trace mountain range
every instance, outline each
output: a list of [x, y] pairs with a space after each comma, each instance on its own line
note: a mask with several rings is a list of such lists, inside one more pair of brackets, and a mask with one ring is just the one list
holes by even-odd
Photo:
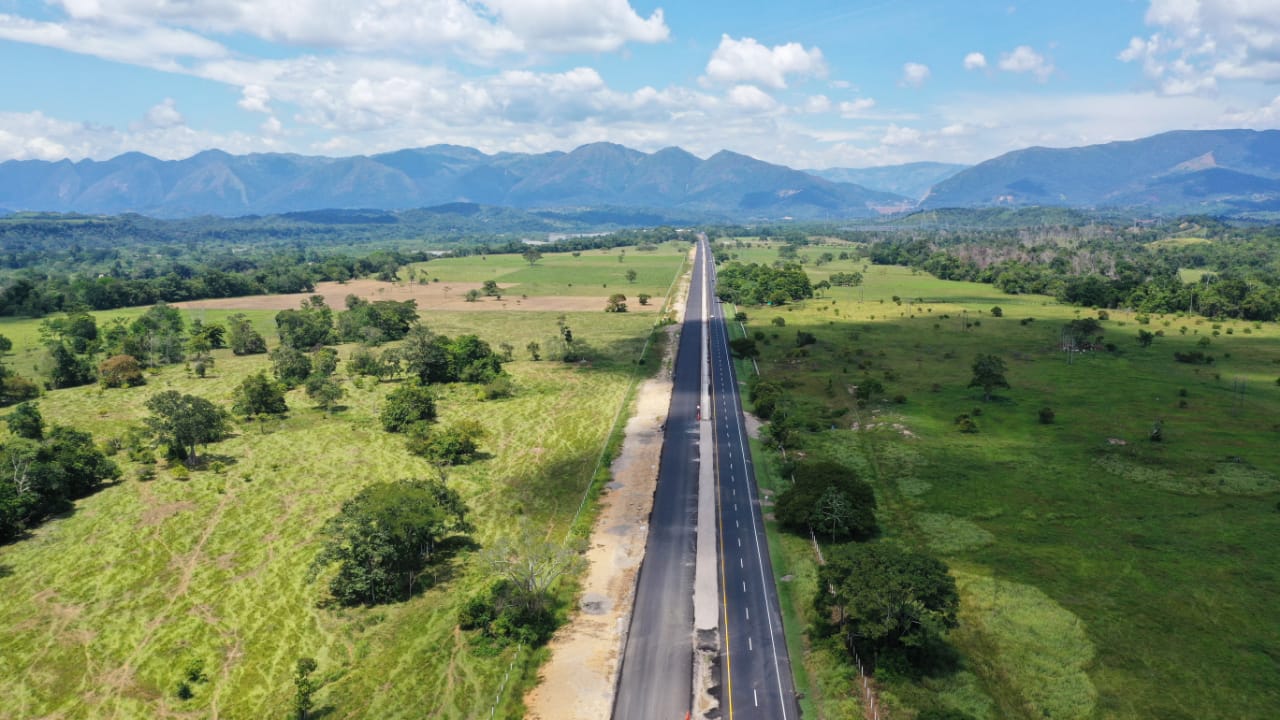
[[903, 203], [904, 197], [843, 182], [836, 182], [724, 150], [704, 160], [676, 147], [648, 154], [611, 143], [594, 143], [567, 152], [487, 154], [472, 148], [444, 145], [365, 156], [334, 158], [281, 154], [233, 155], [213, 149], [183, 160], [167, 161], [132, 152], [104, 161], [11, 161], [0, 163], [0, 206], [8, 209], [92, 213], [133, 212], [161, 217], [264, 214], [337, 208], [402, 209], [461, 202], [529, 209], [601, 207], [677, 210], [723, 219], [844, 217], [872, 217], [879, 207]]
[[925, 208], [1044, 205], [1095, 208], [1113, 207], [1140, 209], [1160, 213], [1201, 213], [1228, 214], [1262, 211], [1280, 211], [1280, 131], [1211, 130], [1171, 132], [1137, 140], [1065, 149], [1031, 148], [1008, 153], [957, 173], [935, 185], [920, 203]]
[[461, 203], [528, 210], [579, 213], [606, 208], [610, 214], [690, 218], [731, 222], [788, 219], [855, 219], [915, 209], [1052, 206], [1092, 209], [1119, 208], [1154, 214], [1193, 213], [1234, 214], [1280, 212], [1280, 131], [1213, 130], [1171, 132], [1137, 140], [1066, 149], [1032, 148], [1011, 152], [971, 167], [940, 163], [920, 163], [864, 169], [840, 168], [804, 172], [724, 150], [704, 160], [674, 146], [650, 154], [609, 143], [587, 144], [570, 152], [488, 154], [472, 148], [442, 145], [372, 155], [336, 158], [285, 154], [232, 155], [215, 149], [181, 160], [164, 160], [131, 152], [105, 161], [9, 161], [0, 163], [0, 213], [25, 210], [106, 214], [133, 212], [157, 217], [238, 216], [343, 209], [399, 210]]

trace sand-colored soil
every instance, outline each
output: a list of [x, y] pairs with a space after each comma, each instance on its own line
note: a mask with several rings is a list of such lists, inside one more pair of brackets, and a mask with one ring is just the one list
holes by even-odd
[[[603, 310], [607, 302], [606, 296], [539, 296], [523, 298], [518, 294], [504, 295], [501, 300], [485, 297], [475, 302], [469, 302], [464, 298], [468, 290], [481, 288], [481, 283], [436, 283], [426, 284], [385, 282], [367, 279], [360, 279], [344, 283], [330, 282], [317, 283], [314, 293], [280, 294], [211, 299], [174, 303], [175, 307], [189, 309], [278, 310], [297, 308], [303, 300], [312, 295], [322, 295], [329, 306], [336, 309], [344, 309], [346, 296], [353, 294], [368, 300], [416, 300], [419, 310], [479, 311], [496, 310], [514, 310], [568, 312]], [[637, 305], [632, 309], [639, 311], [647, 310]]]
[[[611, 468], [612, 480], [600, 501], [601, 509], [592, 532], [587, 558], [589, 566], [578, 611], [550, 642], [551, 658], [540, 671], [540, 683], [526, 696], [527, 718], [538, 720], [600, 720], [611, 715], [619, 663], [633, 605], [637, 575], [644, 553], [663, 440], [662, 426], [670, 407], [674, 350], [677, 345], [677, 325], [668, 326], [667, 352], [658, 375], [640, 385], [635, 412], [626, 425], [623, 447]], [[688, 277], [684, 277], [673, 304], [678, 322], [683, 319]]]

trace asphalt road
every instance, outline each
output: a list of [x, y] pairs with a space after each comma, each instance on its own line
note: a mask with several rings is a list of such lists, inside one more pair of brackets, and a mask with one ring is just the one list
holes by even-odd
[[[728, 347], [728, 334], [722, 306], [717, 302], [711, 308], [712, 405], [716, 444], [718, 506], [717, 513], [721, 545], [722, 639], [722, 709], [724, 718], [784, 720], [799, 718], [792, 673], [785, 643], [777, 595], [747, 439], [735, 371]], [[707, 280], [714, 292], [714, 266]]]
[[[692, 705], [693, 645], [693, 590], [696, 534], [698, 447], [697, 411], [699, 400], [703, 274], [694, 271], [674, 367], [673, 393], [668, 417], [645, 555], [640, 572], [631, 624], [623, 657], [613, 716], [617, 720], [684, 720]], [[701, 256], [693, 266], [700, 269]]]

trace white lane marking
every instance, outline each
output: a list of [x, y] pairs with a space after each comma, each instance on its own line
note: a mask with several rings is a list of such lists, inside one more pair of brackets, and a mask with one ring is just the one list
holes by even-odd
[[753, 651], [753, 644], [752, 639], [750, 636], [748, 637], [749, 651]]
[[740, 568], [744, 568], [743, 560], [744, 559], [740, 558]]
[[738, 546], [741, 547], [741, 538], [737, 538]]
[[746, 585], [745, 581], [742, 581], [743, 592], [745, 593], [746, 591]]
[[749, 608], [745, 607], [744, 606], [745, 616], [746, 614], [746, 619], [749, 620]]
[[740, 528], [740, 524], [738, 520], [736, 518], [735, 521], [735, 526], [736, 528]]
[[757, 691], [753, 688], [753, 697], [755, 704], [756, 708], [757, 707], [759, 706], [758, 699]]
[[[754, 509], [750, 514], [762, 586], [761, 590], [766, 610], [766, 619], [772, 616], [773, 612], [769, 598], [768, 591], [769, 584], [765, 577], [764, 565], [760, 545], [760, 532], [756, 522], [756, 513]], [[781, 720], [787, 720], [786, 698], [782, 685], [780, 665], [778, 658], [777, 646], [773, 631], [773, 622], [766, 622], [775, 669], [775, 677], [777, 684], [779, 696], [783, 701], [781, 708]], [[733, 422], [736, 427], [739, 438], [739, 450], [745, 465], [750, 465], [740, 413], [735, 413]], [[728, 344], [728, 337], [726, 325], [720, 324], [721, 334], [725, 348]], [[754, 502], [751, 497], [752, 489], [752, 483], [747, 483], [748, 500]], [[730, 367], [729, 372], [734, 372]]]

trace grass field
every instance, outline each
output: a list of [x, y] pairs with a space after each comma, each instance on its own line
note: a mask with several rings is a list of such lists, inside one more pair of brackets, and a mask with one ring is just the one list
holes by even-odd
[[[405, 602], [370, 608], [321, 608], [324, 584], [306, 580], [320, 525], [350, 496], [370, 482], [436, 475], [434, 469], [405, 450], [402, 437], [383, 433], [377, 419], [382, 399], [395, 383], [344, 382], [348, 395], [331, 418], [313, 407], [299, 389], [289, 393], [290, 415], [277, 423], [238, 425], [232, 437], [206, 449], [223, 469], [196, 471], [184, 482], [163, 468], [153, 481], [140, 481], [122, 454], [123, 481], [77, 503], [74, 512], [47, 522], [28, 538], [0, 548], [0, 718], [285, 717], [291, 701], [293, 663], [306, 654], [319, 660], [321, 717], [416, 718], [485, 718], [500, 694], [499, 717], [520, 716], [518, 687], [529, 679], [543, 655], [473, 643], [455, 627], [457, 607], [489, 578], [473, 552], [461, 552], [434, 572], [431, 587]], [[577, 365], [530, 361], [523, 348], [530, 340], [544, 341], [556, 334], [556, 313], [490, 311], [432, 314], [423, 321], [438, 333], [475, 332], [495, 345], [507, 341], [519, 349], [508, 367], [518, 391], [511, 398], [481, 403], [470, 386], [451, 386], [441, 392], [442, 420], [473, 416], [489, 430], [483, 461], [449, 471], [448, 483], [462, 492], [472, 510], [481, 547], [524, 517], [554, 537], [563, 537], [584, 496], [615, 417], [637, 373], [635, 362], [653, 324], [653, 315], [578, 313], [565, 318], [576, 336], [593, 348], [593, 362]], [[211, 377], [199, 380], [179, 366], [163, 369], [140, 388], [104, 391], [89, 386], [51, 392], [39, 401], [45, 420], [90, 430], [99, 440], [117, 436], [145, 414], [143, 402], [162, 388], [197, 394], [224, 406], [241, 378], [268, 365], [265, 356], [240, 357], [219, 350]], [[646, 265], [634, 259], [660, 303], [684, 258], [667, 249]], [[15, 340], [14, 367], [35, 366], [35, 354], [23, 351], [38, 336], [37, 321], [0, 321], [0, 332]], [[184, 702], [174, 695], [183, 668], [194, 659], [203, 663], [208, 680], [195, 685], [195, 697]], [[270, 311], [248, 313], [275, 345]], [[186, 315], [217, 321], [225, 312], [197, 311]], [[536, 269], [563, 273], [550, 257]], [[430, 263], [445, 282], [444, 263]]]
[[[833, 429], [808, 438], [804, 451], [838, 456], [874, 482], [885, 539], [927, 549], [948, 561], [962, 593], [961, 626], [949, 638], [962, 657], [953, 673], [916, 679], [882, 675], [884, 697], [897, 719], [935, 705], [963, 710], [979, 718], [1269, 718], [1280, 709], [1280, 503], [1280, 327], [1167, 315], [1140, 326], [1131, 314], [1114, 311], [1102, 326], [1118, 351], [1076, 354], [1070, 364], [1057, 345], [1062, 324], [1093, 312], [1057, 304], [1049, 297], [1004, 295], [988, 285], [940, 281], [904, 268], [868, 266], [863, 288], [832, 289], [822, 298], [779, 308], [748, 308], [747, 331], [765, 333], [761, 372], [786, 379], [830, 414]], [[805, 664], [819, 718], [847, 717], [850, 688], [831, 658], [815, 652]], [[784, 538], [778, 572], [797, 578], [782, 595], [810, 595], [815, 562], [810, 543]], [[988, 404], [968, 384], [973, 357], [985, 351], [1004, 357], [1010, 386]], [[851, 388], [867, 375], [885, 384], [885, 395], [858, 409]], [[1203, 349], [1218, 358], [1211, 367], [1175, 363], [1172, 352]], [[807, 269], [814, 282], [836, 271], [863, 270], [864, 262], [844, 261]], [[797, 330], [813, 332], [819, 338], [807, 357], [791, 355]], [[963, 413], [974, 415], [980, 432], [960, 434], [953, 420]], [[776, 250], [735, 250], [743, 260], [772, 262]], [[1138, 328], [1164, 331], [1148, 349], [1135, 342]], [[1053, 424], [1040, 424], [1036, 412], [1047, 405], [1057, 414]], [[1165, 440], [1151, 443], [1147, 433], [1162, 420]], [[805, 623], [806, 598], [795, 597], [799, 624]]]

